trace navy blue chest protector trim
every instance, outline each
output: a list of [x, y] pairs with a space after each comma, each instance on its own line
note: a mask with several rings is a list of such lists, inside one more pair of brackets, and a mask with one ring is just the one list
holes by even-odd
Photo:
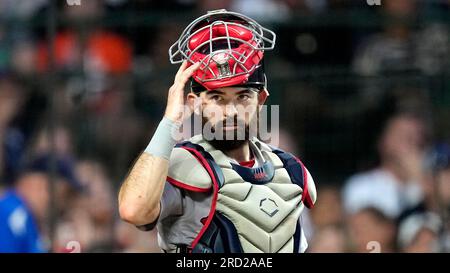
[[259, 167], [251, 168], [232, 163], [231, 162], [232, 169], [236, 171], [243, 179], [244, 180], [253, 184], [265, 184], [271, 182], [274, 176], [274, 169], [273, 164], [269, 161], [265, 161], [263, 165]]
[[192, 251], [194, 253], [243, 253], [242, 247], [239, 240], [238, 234], [234, 225], [230, 220], [221, 213], [216, 211], [214, 215], [213, 219], [208, 228], [196, 246]]
[[304, 172], [302, 167], [293, 155], [280, 149], [271, 147], [272, 148], [272, 152], [276, 154], [279, 157], [283, 164], [283, 166], [287, 171], [292, 181], [303, 189], [304, 189]]
[[[235, 226], [228, 218], [221, 213], [216, 211], [210, 224], [193, 250], [183, 246], [186, 252], [201, 253], [241, 253], [243, 252]], [[232, 167], [245, 181], [256, 184], [264, 184], [272, 181], [274, 174], [274, 168], [271, 162], [267, 161], [261, 167], [253, 168], [249, 168], [231, 163]], [[280, 149], [271, 147], [273, 152], [280, 158], [292, 181], [303, 189], [304, 182], [303, 179], [303, 169], [294, 156], [289, 153], [285, 152]], [[213, 171], [215, 177], [219, 184], [219, 188], [223, 186], [224, 182], [224, 177], [221, 169], [217, 164], [212, 156], [200, 145], [185, 140], [174, 147], [187, 147], [197, 150], [206, 160]], [[301, 227], [299, 222], [297, 221], [296, 229], [294, 235], [294, 246], [293, 253], [298, 253], [300, 244], [301, 234]]]

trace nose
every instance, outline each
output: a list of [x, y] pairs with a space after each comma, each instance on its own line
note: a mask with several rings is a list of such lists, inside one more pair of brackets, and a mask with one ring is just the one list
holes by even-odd
[[236, 107], [234, 103], [230, 103], [226, 105], [225, 110], [225, 116], [228, 118], [237, 116], [238, 112]]

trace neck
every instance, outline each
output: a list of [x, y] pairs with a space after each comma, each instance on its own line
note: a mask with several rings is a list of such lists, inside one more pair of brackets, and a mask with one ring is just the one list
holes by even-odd
[[397, 180], [401, 182], [405, 182], [407, 179], [404, 173], [395, 162], [391, 162], [387, 161], [381, 165], [381, 168], [391, 173]]
[[250, 147], [249, 146], [249, 141], [246, 141], [244, 144], [239, 147], [235, 149], [229, 150], [224, 152], [227, 156], [232, 158], [239, 162], [248, 161], [251, 159]]

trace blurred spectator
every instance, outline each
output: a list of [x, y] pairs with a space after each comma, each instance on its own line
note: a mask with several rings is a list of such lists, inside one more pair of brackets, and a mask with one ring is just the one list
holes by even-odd
[[404, 71], [414, 68], [413, 41], [413, 30], [408, 23], [411, 21], [416, 14], [417, 8], [417, 0], [399, 0], [395, 1], [387, 1], [383, 5], [383, 10], [389, 20], [385, 28], [384, 32], [376, 34], [366, 40], [356, 52], [354, 60], [353, 69], [357, 74], [369, 76], [392, 71]]
[[[354, 246], [354, 251], [364, 253], [366, 253], [372, 250], [376, 251], [378, 250], [384, 253], [395, 252], [396, 240], [396, 228], [395, 221], [383, 214], [383, 212], [373, 207], [366, 207], [351, 215], [348, 221], [350, 238]], [[380, 249], [373, 249], [373, 246], [378, 247]]]
[[324, 228], [328, 226], [338, 226], [344, 224], [343, 221], [344, 217], [340, 193], [339, 189], [335, 187], [331, 186], [320, 186], [320, 198], [311, 212], [311, 217], [315, 228], [319, 229]]
[[422, 185], [424, 196], [421, 202], [415, 206], [409, 208], [402, 213], [399, 218], [399, 242], [403, 252], [431, 252], [446, 251], [450, 250], [450, 231], [449, 227], [450, 201], [450, 146], [443, 144], [439, 144], [428, 152], [427, 159], [425, 163], [426, 179], [423, 180]]
[[[72, 90], [72, 92], [79, 93], [100, 93], [110, 88], [114, 83], [114, 77], [131, 71], [133, 49], [132, 46], [127, 38], [115, 32], [101, 26], [98, 22], [102, 19], [106, 12], [106, 8], [103, 1], [97, 0], [92, 0], [78, 6], [62, 5], [61, 10], [62, 16], [68, 20], [71, 24], [65, 25], [57, 32], [54, 42], [54, 67], [60, 71], [73, 73], [68, 82], [73, 88], [76, 84], [79, 90]], [[50, 58], [48, 50], [48, 36], [46, 40], [41, 40], [36, 50], [35, 56], [37, 69], [40, 73], [48, 72]], [[82, 27], [84, 22], [89, 22], [91, 27]]]
[[[0, 199], [0, 242], [0, 252], [43, 252], [49, 249], [45, 244], [45, 229], [48, 218], [49, 192], [49, 177], [48, 173], [51, 168], [50, 157], [43, 156], [32, 160], [21, 173], [14, 186], [4, 191]], [[57, 213], [66, 209], [65, 205], [69, 195], [69, 191], [73, 189], [79, 189], [80, 185], [73, 174], [70, 163], [64, 160], [57, 160], [55, 168], [56, 172], [55, 183], [55, 205], [58, 210]]]
[[17, 181], [15, 190], [7, 190], [3, 192], [0, 198], [0, 252], [44, 252], [45, 250], [38, 226], [37, 221], [40, 217], [42, 221], [47, 210], [48, 196], [46, 189], [48, 182], [46, 177], [41, 174], [28, 174], [23, 176]]
[[59, 249], [64, 246], [71, 240], [79, 241], [83, 252], [111, 252], [113, 249], [113, 230], [116, 201], [113, 195], [111, 184], [112, 184], [101, 163], [91, 160], [83, 160], [78, 163], [76, 169], [76, 174], [83, 186], [83, 192], [73, 204], [71, 209], [60, 223]]
[[[78, 162], [74, 161], [74, 166], [76, 169], [76, 176], [81, 184], [83, 191], [76, 194], [72, 194], [70, 199], [65, 200], [61, 206], [69, 209], [65, 210], [58, 215], [54, 241], [52, 247], [52, 251], [57, 252], [66, 252], [70, 250], [67, 246], [69, 242], [73, 241], [79, 243], [82, 251], [95, 251], [99, 250], [108, 251], [112, 250], [112, 219], [114, 203], [112, 196], [111, 182], [101, 164], [97, 162], [86, 161]], [[46, 122], [37, 130], [32, 138], [28, 151], [29, 156], [47, 154], [52, 151], [59, 157], [76, 159], [76, 146], [70, 130], [71, 123], [64, 124], [57, 122], [53, 127], [53, 131], [51, 131], [49, 126]]]
[[306, 212], [310, 219], [310, 227], [307, 225], [305, 229], [305, 234], [309, 241], [311, 242], [307, 252], [348, 252], [348, 238], [346, 234], [344, 217], [340, 195], [340, 191], [337, 187], [329, 185], [322, 185], [317, 189], [320, 194], [320, 199], [312, 210]]
[[25, 136], [22, 130], [14, 123], [20, 112], [26, 100], [25, 91], [13, 77], [5, 76], [0, 77], [0, 183], [5, 182], [10, 182], [18, 168], [21, 162], [23, 153], [25, 149]]
[[[59, 156], [68, 157], [68, 158], [73, 157], [73, 142], [71, 134], [68, 129], [68, 128], [63, 125], [56, 125], [52, 133], [48, 127], [49, 126], [42, 126], [36, 133], [32, 140], [32, 141], [29, 153], [32, 155], [38, 155], [47, 154], [53, 151]], [[53, 138], [53, 144], [49, 141]], [[53, 134], [51, 139], [51, 133]]]
[[[79, 180], [79, 179], [75, 173], [75, 162], [70, 158], [58, 155], [54, 155], [54, 160], [50, 154], [41, 154], [39, 155], [35, 155], [25, 163], [25, 169], [20, 173], [27, 172], [37, 172], [45, 174], [50, 177], [53, 170], [52, 164], [55, 164], [54, 169], [56, 178], [55, 189], [55, 205], [54, 209], [58, 216], [66, 212], [68, 208], [70, 208], [74, 196], [82, 190], [82, 185]], [[63, 183], [57, 183], [59, 182], [65, 182]]]
[[447, 182], [448, 180], [445, 175], [447, 166], [449, 165], [448, 161], [450, 158], [450, 149], [448, 145], [444, 144], [440, 144], [427, 152], [424, 163], [422, 167], [424, 171], [424, 178], [421, 182], [421, 186], [423, 193], [423, 197], [420, 203], [415, 206], [406, 209], [399, 218], [401, 220], [410, 214], [417, 212], [423, 212], [430, 211], [439, 212], [442, 206], [447, 206], [444, 204], [450, 204], [450, 189]]
[[133, 94], [125, 91], [129, 88], [120, 85], [104, 92], [99, 97], [91, 97], [86, 103], [86, 110], [81, 117], [80, 115], [74, 125], [81, 130], [83, 130], [84, 135], [79, 135], [79, 151], [85, 155], [97, 158], [103, 162], [114, 179], [116, 179], [128, 170], [128, 165], [123, 162], [131, 162], [135, 154], [140, 152], [144, 144], [141, 142], [148, 133], [149, 126], [145, 124], [142, 116], [137, 115], [132, 103]]
[[382, 5], [386, 20], [384, 31], [373, 35], [365, 40], [360, 46], [355, 55], [353, 65], [353, 71], [359, 75], [368, 76], [372, 76], [392, 72], [419, 71], [429, 74], [433, 74], [444, 71], [450, 68], [450, 64], [449, 60], [450, 54], [449, 31], [445, 25], [433, 23], [429, 25], [422, 25], [420, 30], [413, 27], [413, 23], [422, 4], [416, 0], [398, 0], [396, 1], [387, 1]]
[[[61, 5], [61, 11], [73, 24], [65, 25], [57, 34], [55, 38], [55, 50], [54, 54], [55, 68], [59, 71], [70, 73], [70, 77], [58, 83], [53, 99], [55, 114], [58, 123], [62, 123], [69, 129], [80, 133], [76, 134], [70, 144], [64, 144], [71, 135], [58, 129], [54, 138], [61, 143], [56, 143], [58, 149], [72, 149], [75, 144], [77, 153], [90, 156], [95, 147], [97, 152], [92, 153], [104, 160], [105, 158], [108, 167], [121, 173], [123, 169], [116, 169], [117, 164], [114, 159], [123, 157], [111, 156], [116, 147], [119, 136], [124, 138], [123, 129], [129, 132], [128, 138], [129, 143], [134, 143], [133, 138], [140, 118], [135, 116], [130, 105], [133, 95], [130, 89], [130, 81], [126, 79], [126, 74], [131, 71], [133, 59], [133, 48], [129, 40], [123, 36], [99, 26], [98, 21], [104, 16], [106, 9], [103, 1], [95, 0], [76, 7], [65, 5]], [[41, 41], [36, 53], [38, 72], [43, 73], [48, 72], [49, 62], [48, 41]], [[124, 144], [123, 147], [126, 152], [121, 153], [125, 158], [134, 151]], [[80, 27], [85, 22], [91, 22], [90, 27]], [[47, 145], [41, 141], [40, 146]], [[135, 127], [129, 130], [125, 127]]]
[[423, 170], [422, 166], [423, 162], [427, 135], [427, 125], [424, 119], [414, 113], [400, 112], [388, 118], [378, 140], [377, 147], [380, 158], [380, 165], [372, 170], [354, 175], [346, 183], [343, 190], [343, 197], [344, 207], [347, 213], [351, 215], [366, 207], [372, 207], [376, 208], [385, 215], [393, 219], [399, 216], [402, 211], [407, 208], [418, 203], [422, 197], [422, 193], [419, 184], [424, 178]]
[[433, 213], [427, 212], [429, 213], [416, 213], [409, 216], [401, 222], [398, 232], [398, 242], [400, 251], [414, 253], [431, 253], [439, 251], [439, 237], [442, 224], [439, 216]]
[[307, 251], [310, 253], [344, 253], [349, 251], [348, 244], [348, 238], [345, 231], [341, 226], [335, 225], [328, 225], [330, 226], [325, 226], [316, 230], [312, 240], [309, 246]]

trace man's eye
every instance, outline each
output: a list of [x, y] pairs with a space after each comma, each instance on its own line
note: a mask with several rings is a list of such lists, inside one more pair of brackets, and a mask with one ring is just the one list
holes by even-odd
[[221, 97], [217, 95], [214, 95], [210, 97], [210, 100], [218, 101], [221, 100]]
[[239, 95], [238, 99], [242, 101], [245, 100], [247, 100], [251, 97], [249, 95], [243, 94], [244, 95]]

